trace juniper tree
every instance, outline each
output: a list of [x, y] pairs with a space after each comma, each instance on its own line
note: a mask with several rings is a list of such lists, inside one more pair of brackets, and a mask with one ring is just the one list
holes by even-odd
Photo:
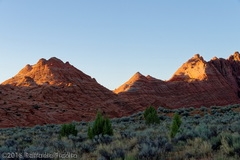
[[153, 123], [159, 124], [160, 122], [159, 117], [158, 117], [156, 109], [152, 106], [151, 106], [147, 108], [146, 109], [144, 112], [144, 119], [145, 117], [146, 124], [155, 124]]
[[172, 138], [174, 138], [177, 133], [178, 132], [182, 122], [181, 120], [181, 116], [180, 118], [179, 114], [175, 113], [173, 119], [171, 127], [170, 136]]
[[63, 136], [68, 136], [72, 134], [72, 135], [76, 136], [78, 132], [76, 129], [74, 124], [63, 124], [61, 127], [60, 135]]
[[94, 122], [93, 127], [90, 127], [89, 125], [88, 132], [88, 136], [91, 140], [94, 136], [102, 134], [103, 135], [113, 135], [113, 131], [112, 127], [111, 122], [108, 118], [104, 118], [100, 112], [98, 112], [96, 118]]

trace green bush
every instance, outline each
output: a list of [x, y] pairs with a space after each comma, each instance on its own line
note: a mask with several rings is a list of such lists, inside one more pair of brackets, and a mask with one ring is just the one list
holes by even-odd
[[60, 135], [64, 137], [65, 136], [67, 136], [72, 135], [77, 136], [78, 131], [76, 129], [74, 124], [63, 124], [61, 127]]
[[88, 126], [88, 136], [91, 140], [94, 136], [102, 134], [103, 135], [113, 135], [113, 131], [111, 123], [109, 119], [108, 118], [104, 118], [100, 112], [98, 112], [96, 118], [94, 122], [93, 127]]
[[176, 113], [175, 112], [173, 119], [171, 127], [170, 136], [172, 138], [174, 138], [177, 133], [178, 132], [182, 122], [181, 119], [181, 117]]
[[146, 109], [144, 112], [144, 119], [145, 117], [146, 124], [154, 124], [155, 123], [159, 124], [160, 122], [160, 120], [157, 114], [157, 113], [156, 109], [152, 106], [151, 106], [147, 108]]

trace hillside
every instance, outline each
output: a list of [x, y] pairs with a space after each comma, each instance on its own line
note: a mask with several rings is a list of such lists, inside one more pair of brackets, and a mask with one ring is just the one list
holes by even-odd
[[161, 106], [167, 108], [195, 107], [221, 105], [240, 104], [240, 55], [237, 51], [227, 59], [213, 57], [210, 61], [205, 61], [204, 58], [197, 54], [182, 65], [168, 81], [163, 81], [149, 75], [145, 76], [138, 72], [128, 81], [117, 89], [112, 91], [99, 84], [96, 80], [73, 66], [68, 62], [64, 62], [54, 57], [48, 60], [44, 59], [40, 59], [35, 65], [27, 65], [16, 75], [0, 85], [0, 127], [32, 126], [52, 123], [59, 124], [74, 121], [88, 120], [93, 120], [94, 116], [98, 110], [101, 111], [110, 118], [117, 117], [127, 116], [143, 110], [150, 105], [157, 107]]
[[153, 105], [158, 106], [163, 106], [169, 108], [191, 107], [191, 106], [195, 107], [217, 105], [225, 105], [237, 103], [240, 103], [240, 88], [239, 90], [240, 84], [240, 63], [239, 58], [240, 56], [238, 52], [236, 52], [227, 59], [217, 58], [216, 57], [211, 60], [207, 62], [201, 56], [197, 54], [181, 66], [168, 81], [163, 81], [149, 76], [145, 76], [137, 72], [131, 79], [114, 91], [116, 93], [120, 96], [128, 99], [137, 103], [144, 104], [143, 106]]

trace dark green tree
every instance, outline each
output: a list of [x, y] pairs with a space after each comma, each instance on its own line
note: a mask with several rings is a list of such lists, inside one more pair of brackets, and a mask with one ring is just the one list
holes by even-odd
[[93, 135], [91, 127], [89, 125], [88, 130], [88, 136], [91, 140], [93, 137]]
[[110, 118], [106, 118], [104, 123], [103, 130], [103, 134], [113, 135], [113, 131], [110, 120], [108, 119]]
[[159, 124], [160, 122], [160, 120], [157, 114], [157, 113], [156, 109], [152, 106], [151, 106], [147, 108], [146, 109], [144, 112], [144, 117], [147, 125], [148, 124], [156, 124], [154, 123]]
[[174, 138], [177, 133], [178, 132], [182, 122], [181, 120], [181, 116], [180, 118], [179, 114], [175, 113], [173, 119], [172, 124], [170, 129], [171, 129], [170, 133], [170, 137], [173, 138]]
[[74, 124], [63, 124], [61, 127], [60, 135], [63, 136], [68, 136], [72, 134], [72, 135], [77, 136], [78, 131], [76, 129]]
[[98, 112], [95, 120], [93, 126], [92, 130], [93, 136], [101, 134], [103, 132], [104, 120], [104, 119], [101, 113], [99, 112]]
[[91, 140], [94, 136], [102, 134], [103, 135], [113, 135], [113, 131], [112, 127], [111, 122], [108, 118], [104, 118], [100, 112], [98, 112], [96, 118], [94, 122], [93, 127], [89, 127], [88, 130], [88, 136]]

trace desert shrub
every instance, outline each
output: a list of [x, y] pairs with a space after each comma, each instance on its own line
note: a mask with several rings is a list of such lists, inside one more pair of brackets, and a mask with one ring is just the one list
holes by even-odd
[[212, 128], [212, 131], [207, 125], [203, 124], [204, 125], [200, 125], [195, 128], [195, 131], [198, 137], [202, 138], [203, 140], [207, 140], [211, 138], [211, 137], [216, 135], [214, 128]]
[[38, 146], [46, 147], [49, 146], [50, 143], [48, 139], [41, 139], [39, 138], [36, 142], [37, 145], [38, 143]]
[[165, 152], [171, 152], [173, 149], [173, 144], [171, 143], [166, 143], [165, 146], [164, 150], [165, 148]]
[[104, 118], [100, 112], [98, 112], [96, 118], [94, 122], [93, 127], [88, 126], [88, 136], [91, 140], [92, 138], [93, 140], [94, 136], [102, 134], [103, 135], [113, 135], [113, 131], [111, 123], [109, 119], [108, 118]]
[[27, 143], [31, 143], [32, 141], [32, 137], [26, 136], [28, 137], [25, 137], [24, 136], [23, 141]]
[[181, 119], [181, 117], [177, 114], [175, 112], [172, 123], [170, 130], [171, 129], [170, 133], [170, 137], [173, 138], [174, 138], [177, 133], [178, 132], [182, 122]]
[[101, 149], [100, 148], [99, 153], [103, 158], [108, 159], [119, 159], [117, 158], [122, 159], [124, 159], [125, 155], [125, 151], [121, 148], [116, 148], [111, 150]]
[[210, 139], [210, 143], [212, 144], [212, 149], [215, 150], [219, 150], [221, 145], [221, 136], [215, 136], [217, 137], [213, 137]]
[[89, 153], [93, 151], [94, 151], [95, 147], [94, 149], [94, 146], [88, 143], [83, 143], [85, 144], [80, 144], [82, 145], [78, 148], [81, 148], [81, 151], [84, 153]]
[[231, 109], [231, 107], [223, 107], [219, 110], [224, 113], [226, 112], [229, 112]]
[[61, 128], [60, 135], [63, 136], [67, 136], [72, 135], [77, 136], [78, 131], [76, 130], [75, 125], [71, 123], [72, 124], [63, 124]]
[[240, 122], [238, 121], [236, 122], [235, 122], [231, 124], [230, 125], [230, 129], [232, 132], [236, 132], [240, 133]]
[[15, 141], [12, 139], [7, 139], [4, 144], [4, 145], [8, 147], [12, 147], [12, 146], [16, 145], [16, 141]]
[[160, 159], [160, 156], [161, 148], [158, 148], [147, 144], [143, 144], [140, 146], [138, 158], [141, 159]]
[[169, 109], [167, 109], [166, 108], [161, 111], [164, 113], [171, 113], [173, 111]]
[[201, 116], [197, 114], [193, 116], [195, 117], [193, 118], [197, 119], [201, 118]]
[[240, 104], [235, 104], [230, 106], [232, 107], [230, 108], [239, 108], [240, 106]]
[[192, 111], [196, 109], [194, 107], [190, 107], [189, 106], [188, 111]]
[[152, 139], [148, 137], [144, 138], [146, 139], [139, 139], [138, 143], [139, 145], [139, 149], [138, 158], [141, 159], [161, 159], [161, 153], [165, 152], [167, 150], [172, 150], [172, 146], [171, 145], [167, 143], [167, 139], [162, 137], [160, 137], [156, 139]]
[[212, 148], [211, 144], [207, 141], [204, 141], [200, 138], [196, 138], [193, 140], [189, 140], [187, 144], [184, 149], [186, 153], [185, 155], [188, 157], [193, 157], [197, 159], [198, 159], [209, 156], [212, 152]]
[[135, 160], [137, 159], [133, 156], [127, 156], [123, 159], [126, 160]]
[[201, 106], [200, 109], [200, 111], [205, 112], [208, 110], [205, 106]]
[[156, 124], [154, 123], [159, 124], [160, 122], [159, 117], [158, 117], [156, 109], [153, 107], [151, 106], [147, 108], [146, 109], [144, 113], [144, 117], [147, 125], [148, 124]]
[[69, 139], [73, 141], [74, 142], [81, 142], [85, 139], [84, 138], [81, 134], [77, 134], [77, 136], [69, 135], [68, 138]]
[[218, 113], [218, 109], [211, 109], [210, 113], [213, 115], [217, 114]]
[[129, 139], [134, 137], [135, 135], [136, 137], [136, 134], [132, 132], [128, 131], [122, 131], [120, 132], [121, 138], [128, 138]]
[[160, 120], [165, 120], [169, 117], [162, 115], [160, 115], [158, 116]]
[[194, 139], [196, 136], [197, 138], [197, 135], [194, 130], [190, 129], [186, 129], [188, 130], [184, 130], [180, 133], [175, 136], [172, 140], [172, 142], [177, 143], [179, 141], [181, 141], [186, 142], [187, 140]]
[[189, 116], [189, 112], [188, 111], [184, 111], [181, 115], [187, 117]]
[[222, 136], [221, 140], [221, 144], [222, 144], [220, 148], [222, 152], [228, 155], [232, 156], [238, 154], [236, 155], [240, 155], [240, 135], [237, 133], [232, 134], [228, 133], [223, 133]]
[[93, 142], [97, 144], [104, 144], [102, 143], [107, 144], [108, 144], [112, 142], [112, 136], [106, 135], [104, 135], [104, 136], [100, 134], [101, 135], [97, 135], [93, 138]]
[[120, 120], [118, 121], [123, 122], [128, 122], [132, 119], [129, 117], [122, 117], [118, 119]]
[[147, 144], [146, 145], [155, 147], [159, 148], [164, 149], [168, 141], [165, 137], [152, 138], [145, 136], [147, 137], [138, 137], [138, 143], [139, 145], [143, 144]]
[[160, 107], [156, 110], [159, 112], [163, 112], [165, 108], [164, 107]]
[[186, 110], [183, 109], [177, 109], [176, 108], [175, 113], [178, 113], [180, 115]]
[[102, 144], [102, 143], [97, 146], [97, 148], [96, 152], [98, 152], [101, 156], [102, 157], [106, 159], [124, 159], [124, 157], [128, 156], [135, 156], [136, 154], [134, 150], [137, 146], [137, 140], [136, 138], [132, 138], [132, 139], [117, 140], [113, 141], [109, 144]]
[[64, 141], [60, 140], [54, 140], [56, 141], [52, 141], [51, 144], [52, 148], [53, 148], [57, 151], [63, 152], [66, 151], [70, 151], [72, 147], [72, 145]]

